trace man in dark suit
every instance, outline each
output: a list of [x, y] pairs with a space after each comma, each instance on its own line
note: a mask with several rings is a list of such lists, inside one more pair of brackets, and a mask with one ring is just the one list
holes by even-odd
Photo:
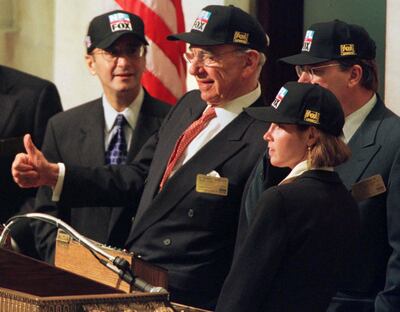
[[9, 169], [14, 158], [17, 153], [23, 151], [23, 145], [22, 138], [25, 133], [31, 133], [34, 143], [38, 146], [42, 145], [44, 135], [48, 119], [55, 114], [62, 110], [59, 94], [54, 84], [48, 81], [14, 69], [3, 66], [0, 66], [0, 177], [0, 205], [2, 208], [0, 212], [0, 223], [4, 222], [10, 217], [21, 211], [22, 207], [27, 204], [29, 206], [24, 209], [29, 209], [30, 204], [25, 201], [35, 196], [35, 190], [23, 190], [18, 187], [12, 179], [11, 173]]
[[[0, 66], [0, 185], [0, 224], [7, 221], [12, 216], [32, 211], [36, 189], [22, 189], [17, 186], [12, 179], [11, 173], [9, 168], [16, 154], [23, 151], [23, 143], [22, 136], [28, 132], [32, 134], [32, 139], [38, 146], [42, 145], [44, 135], [48, 119], [55, 114], [62, 111], [61, 101], [57, 90], [54, 84], [48, 81], [32, 75], [10, 68], [4, 66]], [[30, 230], [28, 222], [20, 222], [12, 230], [13, 238], [24, 252], [34, 255], [34, 249], [30, 248], [33, 241], [28, 239], [31, 237]]]
[[[144, 26], [142, 20], [137, 16], [124, 11], [112, 11], [94, 18], [90, 23], [87, 36], [87, 52], [86, 59], [90, 72], [98, 77], [104, 92], [103, 97], [77, 107], [56, 116], [49, 121], [42, 151], [50, 161], [85, 166], [102, 166], [110, 163], [107, 159], [107, 152], [113, 144], [113, 137], [118, 131], [117, 121], [118, 115], [124, 116], [126, 122], [123, 127], [124, 141], [127, 146], [125, 159], [123, 163], [132, 161], [142, 146], [152, 134], [157, 131], [170, 107], [166, 104], [152, 97], [142, 88], [140, 81], [145, 68], [145, 47], [147, 43], [144, 34]], [[132, 204], [126, 207], [76, 207], [57, 205], [51, 200], [52, 192], [50, 188], [44, 186], [39, 189], [36, 200], [37, 211], [54, 214], [70, 224], [80, 233], [99, 242], [122, 248], [127, 237], [131, 223]], [[54, 257], [54, 248], [57, 228], [38, 221], [33, 223], [35, 231], [37, 249], [43, 259], [52, 262]], [[110, 20], [116, 28], [118, 21], [125, 25], [113, 33]]]
[[375, 44], [363, 27], [336, 20], [331, 22], [314, 24], [307, 30], [301, 54], [282, 58], [284, 62], [295, 65], [299, 78], [299, 82], [317, 83], [333, 92], [341, 102], [346, 118], [343, 130], [343, 138], [348, 144], [352, 152], [351, 159], [336, 169], [344, 183], [358, 201], [362, 224], [362, 244], [350, 276], [342, 284], [339, 292], [333, 299], [328, 311], [353, 312], [364, 311], [388, 312], [400, 311], [400, 162], [399, 158], [400, 146], [400, 118], [387, 108], [376, 92], [378, 84], [375, 57]]
[[168, 269], [171, 300], [201, 307], [213, 308], [223, 281], [230, 267], [241, 199], [245, 183], [255, 163], [265, 149], [261, 136], [265, 131], [265, 124], [252, 119], [242, 111], [244, 107], [263, 105], [258, 79], [264, 62], [268, 43], [266, 35], [259, 23], [247, 13], [233, 6], [210, 5], [204, 8], [196, 20], [190, 32], [169, 36], [173, 40], [182, 40], [190, 44], [189, 51], [184, 55], [191, 64], [190, 72], [197, 80], [199, 90], [188, 92], [171, 111], [156, 134], [149, 139], [133, 162], [126, 166], [116, 166], [105, 168], [87, 168], [67, 166], [64, 180], [59, 173], [59, 165], [47, 162], [39, 150], [33, 147], [27, 135], [25, 141], [28, 154], [18, 154], [12, 169], [16, 182], [25, 187], [44, 185], [58, 186], [63, 180], [63, 189], [60, 200], [68, 204], [131, 203], [140, 200], [126, 246], [144, 259]]

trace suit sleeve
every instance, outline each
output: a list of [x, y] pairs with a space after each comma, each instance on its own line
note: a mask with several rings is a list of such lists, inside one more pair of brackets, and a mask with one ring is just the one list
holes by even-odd
[[48, 120], [57, 113], [62, 111], [62, 107], [59, 94], [54, 84], [50, 83], [46, 83], [46, 85], [42, 88], [38, 94], [37, 99], [35, 112], [34, 119], [34, 126], [32, 134], [33, 140], [37, 147], [41, 148]]
[[[34, 234], [36, 248], [41, 258], [48, 262], [53, 262], [54, 258], [54, 245], [57, 233], [57, 229], [55, 226], [39, 221], [33, 221], [31, 224]], [[43, 186], [38, 189], [35, 201], [35, 211], [37, 212], [46, 213], [69, 222], [69, 216], [65, 215], [66, 211], [62, 211], [51, 199], [52, 195], [52, 190], [48, 186]], [[46, 132], [42, 148], [42, 151], [49, 161], [56, 162], [64, 161], [63, 160], [58, 150], [53, 128], [52, 123], [50, 119]]]
[[[276, 189], [270, 189], [263, 193], [258, 203], [254, 220], [250, 225], [244, 241], [240, 248], [235, 254], [231, 269], [224, 283], [217, 305], [216, 312], [242, 312], [246, 310], [254, 312], [262, 311], [262, 307], [265, 297], [269, 290], [276, 274], [287, 247], [288, 235], [288, 229], [284, 210], [282, 197]], [[268, 240], [264, 239], [268, 236]]]
[[375, 308], [376, 312], [391, 312], [400, 311], [400, 151], [398, 151], [390, 173], [387, 194], [387, 227], [389, 243], [393, 250], [388, 262], [386, 274], [386, 282], [384, 290], [378, 294], [375, 304]]

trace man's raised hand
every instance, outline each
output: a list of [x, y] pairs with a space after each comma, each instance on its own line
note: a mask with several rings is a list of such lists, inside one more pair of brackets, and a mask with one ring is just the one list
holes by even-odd
[[49, 163], [40, 150], [37, 149], [32, 140], [30, 135], [26, 134], [24, 137], [24, 145], [27, 153], [20, 153], [16, 155], [11, 169], [14, 180], [21, 188], [29, 188], [38, 187], [44, 185], [55, 186], [57, 180], [59, 169], [57, 164]]

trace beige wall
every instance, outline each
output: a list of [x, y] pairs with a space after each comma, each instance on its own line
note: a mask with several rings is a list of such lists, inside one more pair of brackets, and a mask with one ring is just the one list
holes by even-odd
[[385, 104], [396, 113], [400, 115], [400, 81], [399, 83], [400, 75], [400, 41], [398, 36], [400, 32], [400, 0], [387, 0], [387, 12], [386, 16], [387, 20], [386, 29], [386, 39], [385, 72]]
[[[84, 47], [83, 42], [88, 23], [92, 17], [107, 11], [118, 8], [113, 0], [17, 0], [0, 0], [0, 63], [12, 67], [28, 72], [55, 82], [60, 92], [64, 110], [100, 96], [102, 91], [99, 83], [96, 77], [92, 77], [88, 72], [84, 60]], [[185, 16], [186, 29], [190, 29], [194, 20], [201, 8], [210, 4], [234, 4], [249, 12], [252, 0], [181, 0]], [[188, 78], [188, 89], [197, 88], [192, 78]]]
[[20, 69], [49, 79], [53, 79], [53, 75], [54, 29], [54, 0], [0, 0], [0, 9], [3, 13], [0, 16], [0, 20], [4, 21], [0, 25], [0, 63], [6, 65]]

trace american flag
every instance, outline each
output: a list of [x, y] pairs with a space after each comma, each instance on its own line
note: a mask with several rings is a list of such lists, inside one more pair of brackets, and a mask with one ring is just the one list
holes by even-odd
[[175, 104], [177, 100], [186, 92], [186, 64], [183, 58], [183, 54], [186, 49], [185, 43], [177, 41], [173, 42], [166, 40], [167, 35], [185, 31], [183, 14], [181, 0], [115, 0], [118, 5], [124, 10], [135, 14], [139, 16], [143, 19], [145, 26], [145, 33], [149, 46], [146, 58], [146, 70], [143, 76], [142, 81], [143, 85], [149, 93], [153, 96], [171, 104]]

